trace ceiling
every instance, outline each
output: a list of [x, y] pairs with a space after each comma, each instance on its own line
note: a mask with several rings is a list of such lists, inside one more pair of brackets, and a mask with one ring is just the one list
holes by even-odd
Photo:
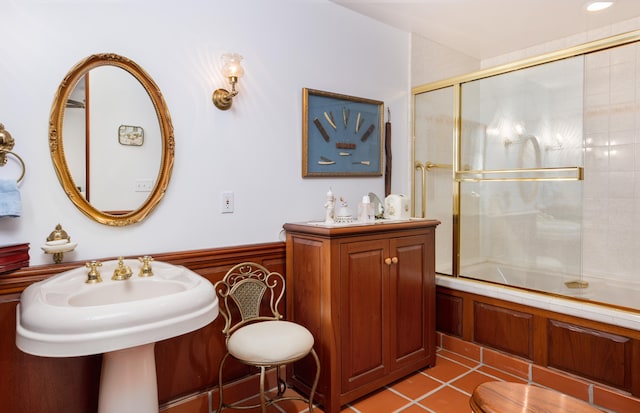
[[402, 30], [414, 33], [475, 58], [482, 60], [595, 29], [605, 28], [612, 24], [632, 19], [640, 16], [640, 0], [615, 0], [614, 6], [599, 12], [587, 12], [585, 8], [589, 0], [416, 0], [412, 1], [392, 0], [331, 0], [333, 2]]

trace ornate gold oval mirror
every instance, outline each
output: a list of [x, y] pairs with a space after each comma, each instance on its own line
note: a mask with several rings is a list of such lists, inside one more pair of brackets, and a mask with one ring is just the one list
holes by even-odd
[[52, 105], [49, 128], [49, 146], [55, 170], [68, 197], [84, 214], [105, 225], [122, 226], [139, 222], [147, 216], [164, 196], [171, 175], [174, 158], [174, 141], [173, 128], [168, 109], [159, 88], [145, 71], [130, 59], [114, 54], [94, 54], [75, 65], [60, 84]]

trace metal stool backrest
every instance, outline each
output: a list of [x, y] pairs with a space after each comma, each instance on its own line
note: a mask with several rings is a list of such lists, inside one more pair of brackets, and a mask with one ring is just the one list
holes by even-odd
[[[232, 333], [242, 326], [255, 321], [278, 320], [283, 318], [278, 309], [281, 300], [285, 292], [285, 279], [280, 273], [270, 271], [263, 266], [252, 262], [245, 262], [236, 265], [229, 270], [223, 279], [215, 284], [215, 288], [221, 300], [219, 310], [225, 321], [225, 326], [222, 332], [228, 340]], [[264, 299], [268, 300], [266, 304]]]

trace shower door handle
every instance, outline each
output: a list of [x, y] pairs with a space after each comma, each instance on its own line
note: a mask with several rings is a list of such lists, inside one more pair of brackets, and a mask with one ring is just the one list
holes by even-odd
[[[432, 163], [431, 161], [427, 161], [424, 163], [419, 162], [421, 161], [416, 161], [415, 165], [415, 169], [421, 170], [421, 217], [424, 218], [426, 217], [426, 198], [427, 194], [426, 179], [427, 173], [432, 169], [446, 169], [453, 170], [453, 165], [449, 164], [444, 164]], [[414, 190], [415, 193], [415, 187]]]

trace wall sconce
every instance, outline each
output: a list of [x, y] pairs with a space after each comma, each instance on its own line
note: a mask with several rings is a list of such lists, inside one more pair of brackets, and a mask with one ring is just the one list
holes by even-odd
[[214, 91], [212, 98], [214, 105], [221, 110], [228, 110], [232, 104], [232, 99], [239, 93], [236, 89], [236, 84], [239, 78], [245, 73], [240, 63], [242, 56], [236, 53], [228, 53], [222, 55], [223, 66], [222, 71], [224, 77], [227, 78], [231, 86], [231, 92], [221, 88]]

